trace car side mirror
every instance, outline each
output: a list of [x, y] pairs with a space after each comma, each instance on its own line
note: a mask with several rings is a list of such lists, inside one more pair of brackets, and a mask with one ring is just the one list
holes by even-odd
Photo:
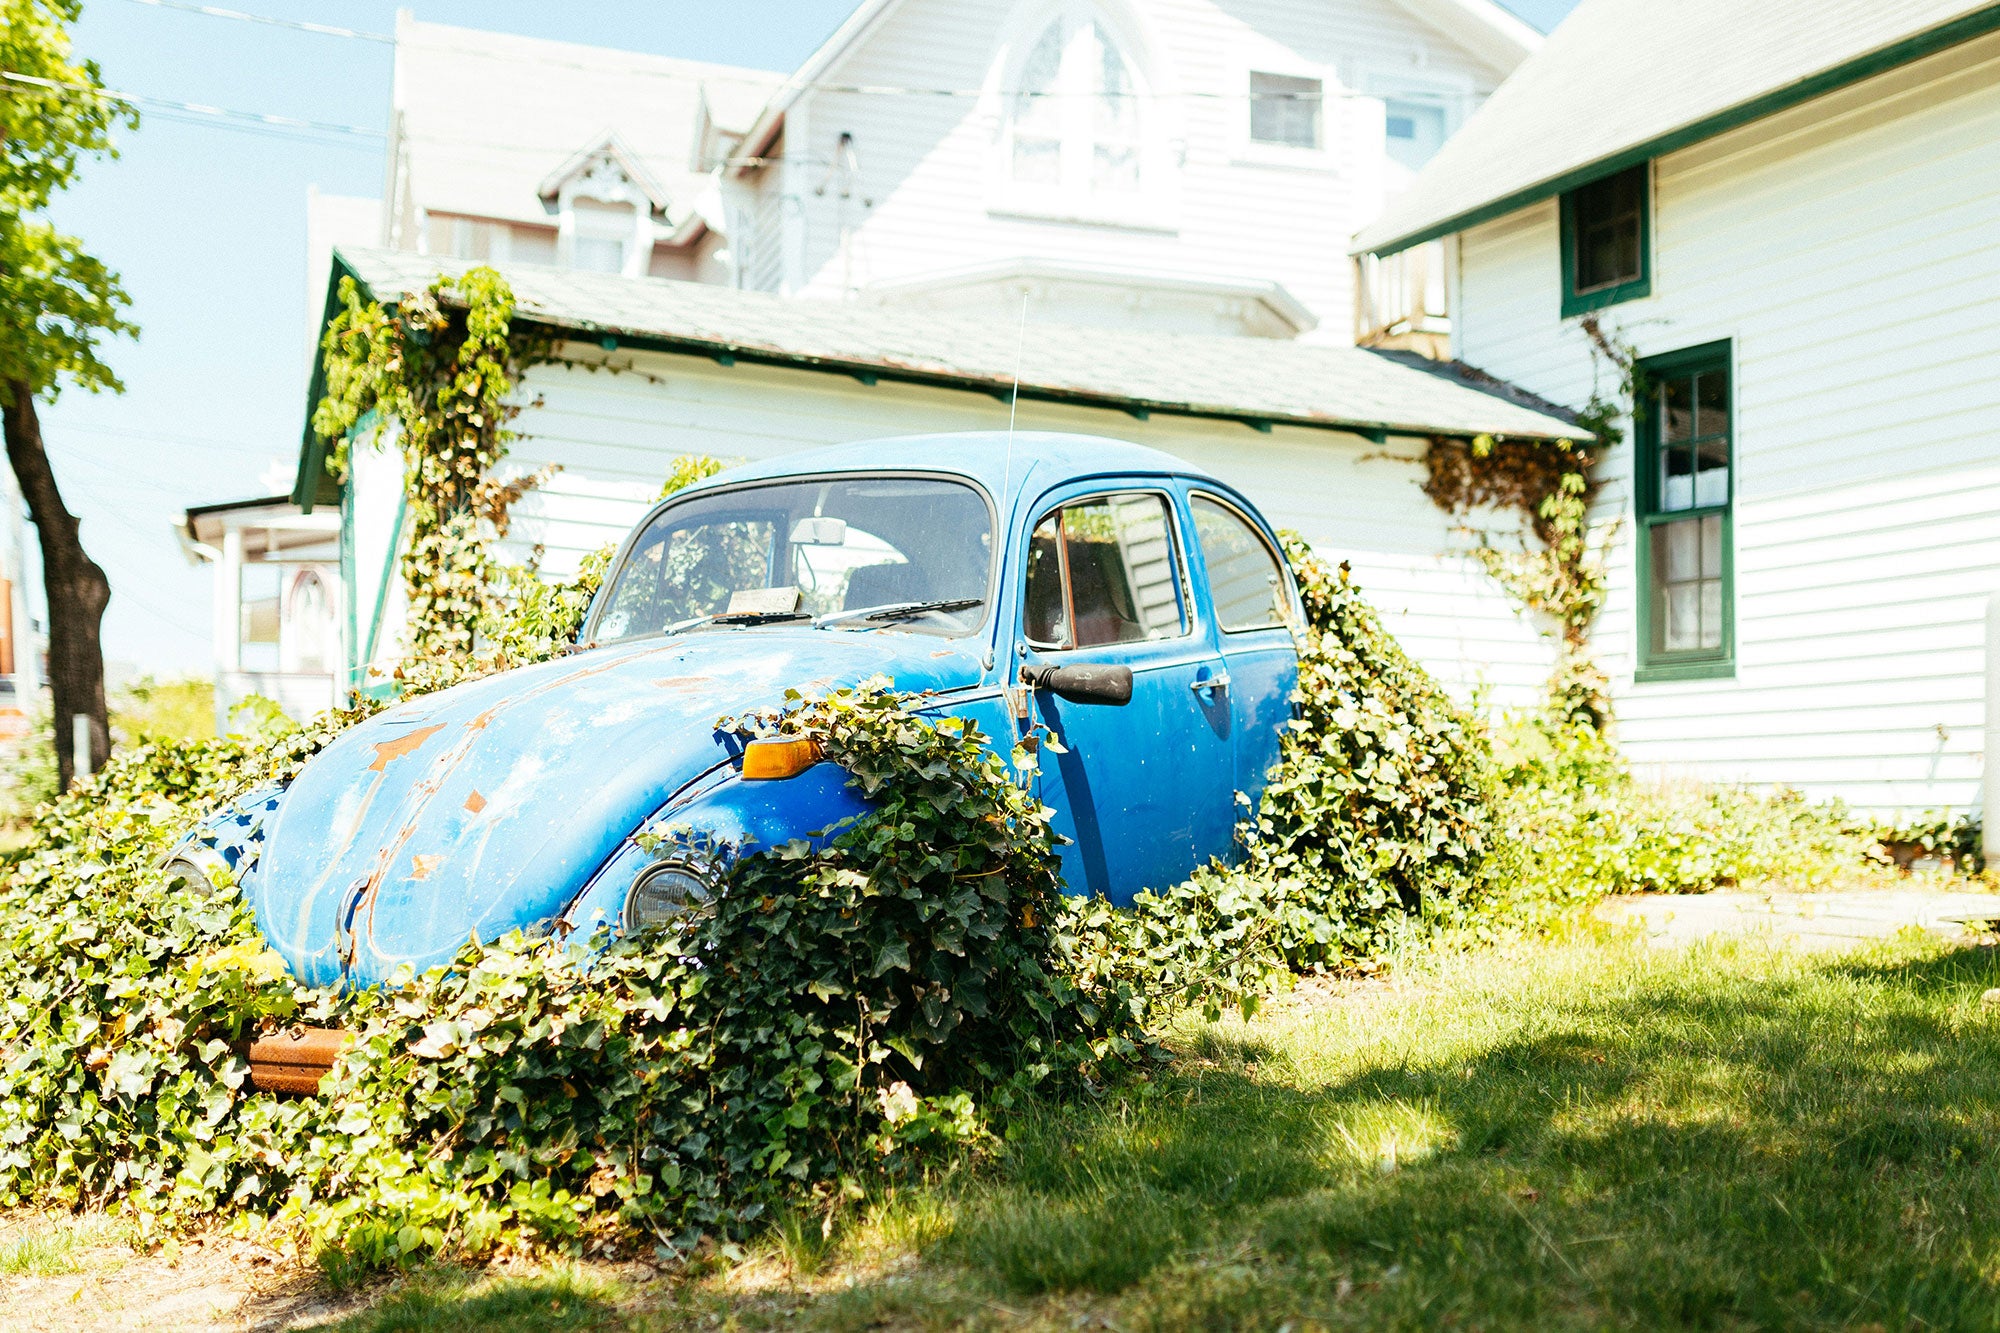
[[1046, 689], [1063, 699], [1080, 704], [1121, 706], [1129, 703], [1132, 695], [1132, 672], [1128, 666], [1103, 664], [1080, 664], [1067, 666], [1039, 665], [1023, 666], [1020, 675], [1022, 683], [1032, 689]]

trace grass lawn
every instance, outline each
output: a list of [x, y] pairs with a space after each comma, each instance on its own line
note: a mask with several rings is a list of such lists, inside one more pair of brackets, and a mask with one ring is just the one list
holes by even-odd
[[340, 1330], [758, 1327], [1215, 1328], [2000, 1327], [2000, 1010], [1979, 1000], [2000, 978], [1995, 951], [1910, 940], [1829, 958], [1735, 943], [1666, 952], [1619, 938], [1579, 939], [1408, 963], [1392, 982], [1302, 991], [1251, 1023], [1190, 1024], [1173, 1035], [1182, 1060], [1141, 1093], [1048, 1109], [1014, 1123], [1005, 1157], [832, 1219], [795, 1219], [775, 1236], [688, 1279], [598, 1267], [415, 1273], [330, 1327]]
[[1005, 1160], [836, 1219], [830, 1240], [813, 1218], [697, 1282], [642, 1288], [616, 1274], [553, 1270], [509, 1277], [420, 1276], [341, 1328], [792, 1326], [1075, 1326], [1080, 1314], [1119, 1329], [1377, 1327], [2000, 1327], [2000, 1010], [1979, 1002], [2000, 977], [1994, 952], [1909, 941], [1828, 959], [1740, 944], [1667, 952], [1619, 939], [1584, 939], [1413, 963], [1393, 983], [1301, 993], [1251, 1023], [1191, 1024], [1175, 1035], [1184, 1060], [1143, 1095], [1050, 1109], [1014, 1124]]

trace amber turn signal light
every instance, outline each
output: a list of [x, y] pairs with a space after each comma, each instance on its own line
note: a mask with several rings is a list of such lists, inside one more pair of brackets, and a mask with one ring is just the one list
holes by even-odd
[[817, 741], [803, 739], [768, 739], [749, 742], [744, 749], [742, 776], [747, 780], [765, 780], [790, 778], [808, 769], [822, 758], [821, 749]]

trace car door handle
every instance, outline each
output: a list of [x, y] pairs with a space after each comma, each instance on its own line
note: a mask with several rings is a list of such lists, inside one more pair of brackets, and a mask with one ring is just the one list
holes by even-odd
[[1230, 686], [1230, 677], [1226, 672], [1212, 676], [1198, 678], [1191, 682], [1190, 689], [1197, 694], [1206, 694], [1212, 692], [1226, 694]]

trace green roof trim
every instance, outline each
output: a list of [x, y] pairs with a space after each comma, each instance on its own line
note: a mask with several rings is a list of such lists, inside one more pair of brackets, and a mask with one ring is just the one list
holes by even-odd
[[1570, 191], [1591, 181], [1682, 149], [1990, 33], [2000, 30], [2000, 4], [1994, 4], [1840, 63], [1670, 131], [1510, 193], [1414, 231], [1366, 247], [1360, 252], [1387, 255], [1467, 230]]
[[[336, 504], [342, 497], [343, 487], [326, 471], [325, 442], [313, 431], [312, 420], [318, 404], [325, 393], [326, 383], [323, 349], [315, 346], [305, 412], [305, 421], [299, 466], [291, 499], [303, 513], [311, 513], [317, 504]], [[322, 340], [327, 326], [340, 309], [339, 288], [342, 277], [352, 278], [367, 299], [375, 299], [367, 284], [336, 249], [333, 253], [327, 294], [320, 327]]]

